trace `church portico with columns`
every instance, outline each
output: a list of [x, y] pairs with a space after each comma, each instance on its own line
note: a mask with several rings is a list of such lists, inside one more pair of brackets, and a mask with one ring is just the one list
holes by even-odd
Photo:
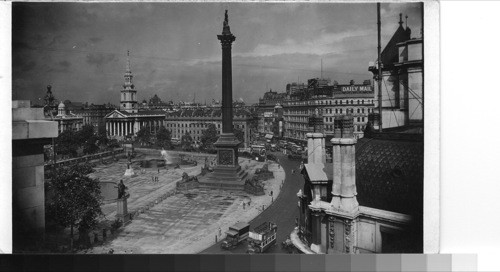
[[116, 110], [107, 115], [105, 118], [106, 120], [106, 130], [109, 137], [120, 140], [125, 138], [127, 136], [131, 136], [136, 135], [141, 128], [145, 127], [149, 128], [150, 133], [154, 134], [158, 131], [160, 127], [164, 125], [165, 113], [162, 111], [140, 111], [137, 113], [129, 113], [124, 111]]

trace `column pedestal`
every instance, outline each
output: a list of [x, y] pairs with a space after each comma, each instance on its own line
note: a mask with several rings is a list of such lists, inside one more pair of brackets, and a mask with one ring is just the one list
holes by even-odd
[[120, 220], [124, 225], [130, 222], [130, 214], [128, 213], [127, 204], [127, 200], [129, 197], [129, 195], [127, 195], [119, 199], [117, 199], [117, 209], [116, 218]]
[[234, 136], [232, 133], [222, 133], [217, 142], [214, 144], [217, 149], [217, 164], [214, 168], [213, 172], [208, 174], [199, 180], [201, 187], [218, 188], [241, 190], [243, 190], [246, 177], [247, 177], [248, 173], [242, 169], [238, 162], [238, 147], [240, 143]]

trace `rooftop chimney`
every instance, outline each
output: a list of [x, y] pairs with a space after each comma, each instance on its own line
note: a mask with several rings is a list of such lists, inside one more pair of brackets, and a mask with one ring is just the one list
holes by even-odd
[[326, 162], [325, 145], [325, 138], [323, 134], [321, 133], [307, 133], [306, 136], [308, 140], [307, 141], [307, 146], [308, 164], [318, 163], [322, 163], [325, 164]]
[[350, 218], [355, 217], [358, 210], [358, 203], [356, 197], [357, 193], [355, 181], [355, 148], [356, 140], [353, 134], [353, 117], [349, 115], [338, 118], [334, 122], [335, 129], [334, 134], [334, 138], [330, 139], [333, 145], [332, 155], [333, 153], [333, 180], [332, 193], [333, 197], [331, 202], [332, 208]]

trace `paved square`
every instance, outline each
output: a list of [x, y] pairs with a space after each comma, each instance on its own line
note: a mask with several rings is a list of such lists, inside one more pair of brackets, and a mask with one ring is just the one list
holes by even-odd
[[[197, 159], [199, 166], [181, 169], [171, 170], [159, 173], [160, 183], [151, 183], [151, 176], [158, 174], [156, 169], [147, 171], [135, 177], [124, 179], [124, 183], [128, 186], [131, 196], [129, 200], [129, 211], [133, 212], [156, 200], [162, 194], [170, 192], [169, 197], [159, 201], [134, 218], [131, 223], [124, 227], [116, 237], [102, 246], [95, 247], [88, 253], [106, 253], [111, 249], [116, 253], [197, 253], [215, 243], [215, 235], [219, 240], [224, 237], [224, 233], [230, 226], [239, 221], [244, 222], [249, 222], [271, 204], [272, 200], [268, 193], [272, 190], [276, 199], [279, 193], [281, 182], [284, 178], [284, 171], [275, 164], [270, 164], [269, 169], [274, 172], [275, 178], [264, 182], [266, 194], [262, 196], [253, 196], [241, 191], [230, 191], [203, 189], [194, 189], [184, 193], [173, 194], [175, 187], [175, 181], [180, 179], [181, 173], [185, 171], [192, 175], [198, 174], [205, 159], [201, 157]], [[118, 162], [116, 166], [105, 167], [95, 172], [96, 177], [104, 176], [109, 177], [121, 178], [126, 168], [126, 162]], [[240, 165], [251, 173], [265, 163], [240, 158]], [[103, 205], [103, 210], [106, 209], [107, 218], [113, 220], [116, 213], [116, 203]], [[220, 227], [223, 236], [218, 235]]]

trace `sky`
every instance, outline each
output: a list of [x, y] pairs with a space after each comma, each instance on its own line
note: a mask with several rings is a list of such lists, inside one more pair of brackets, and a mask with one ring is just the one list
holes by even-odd
[[[216, 35], [222, 32], [224, 10], [228, 9], [230, 29], [236, 39], [232, 46], [233, 99], [241, 99], [248, 104], [257, 102], [268, 89], [280, 92], [285, 91], [286, 84], [321, 76], [321, 61], [323, 65], [323, 77], [345, 84], [351, 79], [358, 83], [373, 77], [368, 71], [368, 63], [377, 59], [377, 3], [148, 3], [12, 3], [12, 100], [29, 99], [35, 103], [46, 94], [46, 85], [52, 85], [52, 91], [57, 99], [99, 104], [106, 103], [118, 104], [123, 83], [128, 51], [139, 101], [148, 100], [156, 93], [163, 101], [194, 101], [203, 103], [221, 99], [221, 47]], [[382, 49], [398, 27], [399, 14], [408, 15], [407, 24], [412, 30], [412, 37], [420, 37], [422, 22], [421, 5], [417, 3], [381, 3]]]

